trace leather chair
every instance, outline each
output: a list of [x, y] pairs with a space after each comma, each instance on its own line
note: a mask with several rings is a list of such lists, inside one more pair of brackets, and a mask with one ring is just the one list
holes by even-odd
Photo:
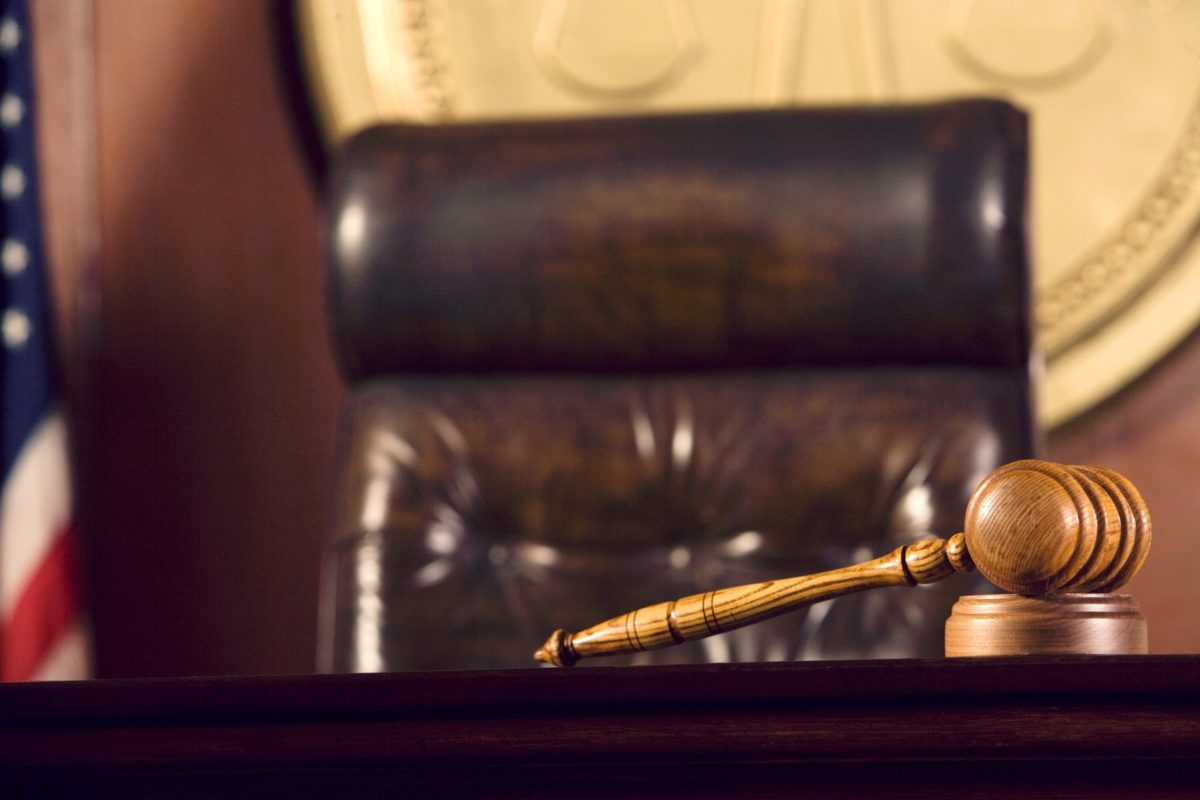
[[[837, 567], [927, 535], [959, 531], [966, 500], [978, 480], [999, 463], [1032, 454], [1030, 289], [1026, 237], [1027, 144], [1025, 115], [1005, 103], [981, 100], [896, 108], [798, 110], [376, 128], [357, 135], [340, 151], [328, 199], [329, 299], [335, 345], [350, 392], [342, 423], [339, 497], [323, 587], [322, 667], [337, 672], [523, 666], [553, 628], [576, 629], [644, 604], [726, 585]], [[972, 584], [965, 578], [928, 588], [864, 593], [678, 649], [639, 654], [634, 663], [939, 655], [948, 606]]]

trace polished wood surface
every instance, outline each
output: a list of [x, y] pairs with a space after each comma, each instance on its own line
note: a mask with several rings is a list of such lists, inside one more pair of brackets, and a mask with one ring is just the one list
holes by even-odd
[[[1137, 489], [1122, 475], [1101, 467], [1072, 467], [1029, 459], [1006, 464], [985, 477], [973, 494], [966, 510], [965, 531], [945, 540], [926, 540], [902, 547], [879, 559], [827, 572], [711, 591], [638, 609], [573, 634], [557, 630], [533, 656], [537, 661], [568, 667], [585, 657], [637, 652], [674, 645], [752, 624], [824, 600], [877, 587], [927, 584], [976, 567], [996, 585], [1024, 595], [1050, 592], [1111, 591], [1124, 583], [1144, 561], [1150, 546], [1151, 529], [1149, 512]], [[1073, 639], [1083, 653], [1091, 638]], [[1029, 615], [1017, 613], [1012, 624], [1018, 627]], [[996, 602], [990, 610], [1010, 606]]]
[[0, 782], [8, 797], [69, 795], [138, 797], [357, 796], [368, 789], [399, 797], [880, 797], [1035, 797], [1151, 798], [1185, 796], [1200, 784], [1200, 663], [1192, 657], [1062, 657], [507, 671], [267, 678], [184, 679], [0, 686]]
[[1078, 653], [1105, 655], [1135, 655], [1148, 653], [1148, 625], [1135, 600], [1130, 595], [1068, 593], [1041, 597], [1028, 597], [1006, 594], [964, 596], [956, 603], [946, 624], [946, 656], [953, 657]]
[[1124, 477], [1103, 467], [1073, 467], [1036, 460], [1021, 460], [995, 469], [976, 489], [967, 507], [964, 528], [970, 553], [980, 572], [996, 585], [1016, 593], [1028, 595], [1077, 591], [1111, 591], [1126, 582], [1144, 561], [1149, 550], [1152, 532], [1149, 512], [1137, 489]]
[[875, 560], [821, 573], [716, 590], [636, 610], [571, 635], [558, 629], [534, 655], [535, 660], [558, 666], [570, 666], [585, 657], [645, 651], [699, 639], [759, 622], [816, 602], [877, 587], [924, 585], [972, 568], [960, 533], [948, 540], [927, 540], [903, 547]]

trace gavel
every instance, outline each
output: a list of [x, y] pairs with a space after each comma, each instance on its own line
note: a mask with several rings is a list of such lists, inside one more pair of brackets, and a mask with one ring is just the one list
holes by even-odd
[[966, 510], [963, 531], [946, 538], [919, 541], [867, 562], [815, 574], [719, 589], [637, 609], [573, 634], [557, 629], [533, 656], [537, 661], [567, 667], [586, 657], [638, 652], [700, 639], [762, 621], [811, 604], [873, 588], [934, 583], [958, 572], [977, 570], [992, 583], [1018, 595], [1033, 598], [1079, 593], [1109, 593], [1126, 583], [1143, 564], [1151, 543], [1151, 521], [1147, 505], [1131, 482], [1114, 470], [1093, 466], [1069, 466], [1036, 460], [1022, 460], [1001, 466], [988, 475], [973, 492]]

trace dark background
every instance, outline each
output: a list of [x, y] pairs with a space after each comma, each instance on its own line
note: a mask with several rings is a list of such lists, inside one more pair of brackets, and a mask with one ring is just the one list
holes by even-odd
[[[39, 88], [44, 194], [67, 399], [79, 453], [79, 495], [100, 677], [201, 674], [309, 672], [313, 667], [320, 553], [328, 521], [337, 413], [343, 393], [326, 340], [318, 194], [308, 174], [308, 153], [294, 125], [287, 81], [280, 77], [277, 2], [257, 0], [36, 0], [32, 5]], [[1103, 463], [1129, 475], [1150, 503], [1157, 532], [1148, 565], [1129, 587], [1149, 617], [1154, 652], [1200, 652], [1200, 582], [1192, 575], [1200, 560], [1200, 342], [1195, 336], [1142, 381], [1097, 411], [1049, 436], [1048, 457], [1073, 463]]]

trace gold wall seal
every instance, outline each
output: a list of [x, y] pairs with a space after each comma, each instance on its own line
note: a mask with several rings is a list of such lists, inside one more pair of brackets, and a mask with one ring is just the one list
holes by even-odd
[[1095, 405], [1137, 377], [1197, 326], [1200, 311], [1200, 3], [1175, 0], [532, 0], [296, 0], [297, 17], [314, 96], [325, 134], [331, 143], [376, 120], [422, 121], [848, 103], [892, 103], [964, 96], [1001, 96], [1030, 111], [1033, 119], [1033, 251], [1038, 339], [1047, 361], [1038, 396], [1042, 422], [1053, 428]]

